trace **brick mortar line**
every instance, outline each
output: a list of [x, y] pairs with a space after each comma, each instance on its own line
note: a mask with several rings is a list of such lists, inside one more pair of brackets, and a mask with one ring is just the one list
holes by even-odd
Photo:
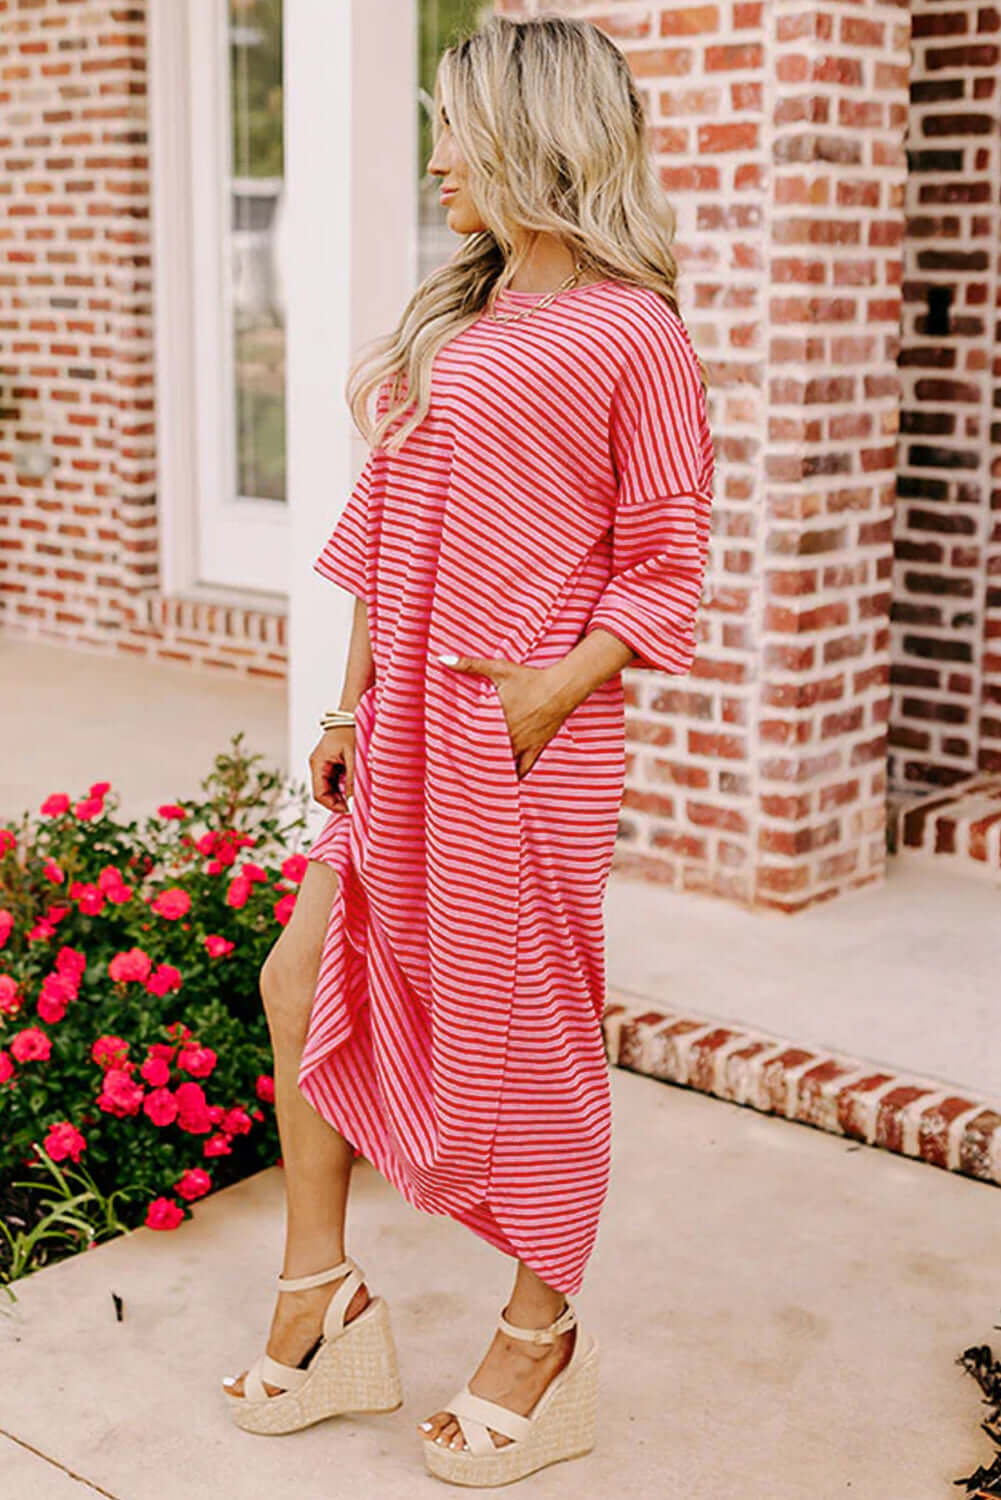
[[602, 1023], [609, 1063], [782, 1118], [808, 1125], [1001, 1187], [1001, 1101], [985, 1099], [961, 1087], [759, 1031], [684, 1011], [669, 1012], [611, 990]]

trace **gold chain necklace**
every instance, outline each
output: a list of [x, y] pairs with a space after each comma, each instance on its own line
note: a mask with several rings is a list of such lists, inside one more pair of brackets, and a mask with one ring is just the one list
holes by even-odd
[[582, 262], [577, 259], [573, 270], [558, 287], [547, 293], [537, 302], [516, 313], [502, 314], [495, 312], [490, 312], [486, 315], [493, 321], [508, 322], [517, 321], [526, 317], [548, 305], [563, 291], [574, 285], [579, 281], [583, 268]]

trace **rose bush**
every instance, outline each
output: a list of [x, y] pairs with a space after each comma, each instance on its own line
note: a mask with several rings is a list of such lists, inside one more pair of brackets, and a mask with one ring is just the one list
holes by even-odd
[[0, 829], [0, 1276], [6, 1282], [47, 1262], [139, 1224], [171, 1230], [190, 1215], [190, 1203], [279, 1159], [270, 1042], [259, 993], [260, 966], [293, 908], [307, 860], [297, 849], [306, 828], [307, 789], [261, 767], [234, 736], [230, 752], [218, 756], [197, 800], [165, 803], [142, 822], [121, 820], [110, 782], [95, 783], [80, 797], [53, 792], [35, 813]]

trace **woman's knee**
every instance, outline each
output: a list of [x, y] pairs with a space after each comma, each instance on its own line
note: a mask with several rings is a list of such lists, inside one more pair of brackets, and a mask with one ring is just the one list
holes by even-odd
[[260, 970], [259, 983], [262, 1002], [270, 1024], [283, 1030], [298, 1031], [305, 1029], [314, 994], [319, 965], [308, 956], [290, 949], [284, 941], [288, 933], [283, 933], [268, 954]]
[[270, 1025], [297, 1034], [305, 1029], [315, 993], [332, 898], [337, 889], [336, 876], [328, 868], [310, 863], [298, 894], [291, 921], [283, 930], [267, 955], [260, 971], [259, 982], [262, 1000]]

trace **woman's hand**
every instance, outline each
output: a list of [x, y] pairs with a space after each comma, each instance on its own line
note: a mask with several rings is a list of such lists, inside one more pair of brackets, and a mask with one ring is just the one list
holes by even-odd
[[[309, 757], [313, 798], [331, 811], [348, 811], [348, 798], [353, 795], [355, 747], [355, 728], [349, 724], [326, 730]], [[344, 767], [336, 792], [331, 792], [329, 780], [333, 767]]]
[[575, 705], [558, 686], [552, 667], [530, 667], [501, 658], [490, 659], [465, 656], [451, 657], [444, 663], [452, 670], [487, 676], [494, 682], [505, 716], [519, 780], [525, 776]]

